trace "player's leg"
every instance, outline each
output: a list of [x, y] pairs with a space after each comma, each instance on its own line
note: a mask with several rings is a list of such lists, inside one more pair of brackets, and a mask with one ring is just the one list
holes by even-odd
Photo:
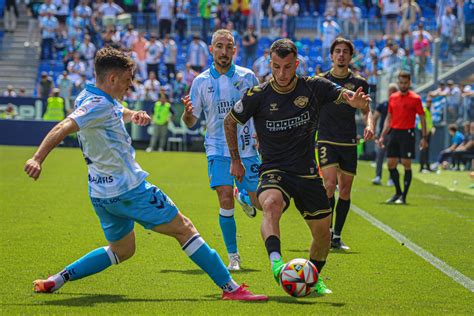
[[34, 281], [34, 290], [37, 292], [53, 292], [59, 289], [68, 281], [72, 281], [80, 279], [102, 271], [110, 266], [124, 261], [130, 258], [135, 253], [135, 235], [133, 230], [134, 224], [132, 220], [114, 214], [107, 209], [108, 203], [113, 199], [99, 199], [91, 198], [95, 210], [100, 220], [106, 238], [109, 242], [109, 246], [97, 248], [64, 268], [62, 271], [50, 277], [46, 280], [38, 280]]
[[[153, 231], [173, 237], [178, 241], [184, 251], [194, 263], [207, 273], [214, 283], [223, 290], [222, 298], [226, 300], [267, 300], [268, 298], [263, 295], [255, 295], [245, 289], [246, 285], [239, 286], [232, 278], [229, 272], [226, 268], [222, 260], [215, 250], [209, 247], [209, 246], [200, 235], [191, 221], [178, 211], [176, 215], [170, 222], [153, 227]], [[175, 208], [174, 203], [172, 206]]]
[[[310, 179], [300, 179], [298, 181], [298, 190], [294, 195], [295, 206], [298, 210], [305, 220], [312, 234], [312, 239], [309, 256], [311, 262], [315, 265], [320, 274], [324, 266], [329, 252], [331, 236], [330, 230], [332, 209], [330, 208], [325, 189], [320, 178]], [[318, 294], [324, 294], [331, 293], [324, 283], [322, 278], [319, 279], [315, 289]]]
[[261, 209], [256, 193], [257, 188], [258, 184], [258, 178], [259, 166], [261, 162], [258, 156], [246, 158], [242, 160], [246, 171], [242, 182], [235, 181], [236, 187], [234, 190], [234, 196], [237, 201], [241, 206], [246, 215], [252, 218], [256, 216], [256, 209]]
[[336, 202], [335, 199], [335, 194], [337, 183], [337, 174], [339, 166], [339, 162], [338, 155], [335, 149], [332, 145], [324, 143], [318, 143], [318, 152], [320, 168], [323, 176], [324, 181], [324, 185], [330, 204], [332, 210], [334, 210]]
[[278, 188], [270, 188], [264, 190], [260, 189], [259, 194], [259, 201], [262, 206], [263, 216], [261, 227], [261, 233], [269, 258], [273, 275], [277, 283], [279, 283], [279, 274], [284, 264], [281, 252], [280, 231], [279, 222], [283, 213], [283, 212], [289, 203], [289, 197], [286, 202], [283, 193]]
[[390, 139], [387, 146], [387, 163], [390, 176], [395, 188], [395, 195], [390, 198], [385, 202], [390, 204], [395, 202], [402, 194], [402, 191], [400, 185], [400, 176], [397, 167], [398, 161], [401, 156], [400, 140], [400, 136], [398, 131], [392, 131], [390, 135]]
[[229, 258], [229, 264], [228, 268], [232, 270], [240, 270], [240, 257], [238, 253], [236, 233], [236, 223], [234, 215], [234, 201], [233, 190], [234, 178], [229, 174], [230, 166], [230, 158], [221, 156], [208, 156], [208, 174], [210, 181], [210, 188], [216, 191], [219, 203], [219, 223], [228, 254]]
[[401, 164], [403, 165], [405, 173], [404, 174], [404, 188], [401, 197], [395, 201], [395, 204], [406, 204], [406, 200], [412, 178], [411, 159], [402, 158], [401, 160]]
[[339, 193], [339, 197], [336, 208], [335, 213], [335, 217], [333, 233], [331, 244], [332, 247], [336, 249], [343, 249], [347, 250], [350, 248], [344, 244], [341, 239], [342, 231], [348, 214], [350, 209], [350, 204], [351, 202], [350, 197], [352, 185], [353, 183], [354, 175], [342, 171], [338, 173]]
[[241, 259], [238, 252], [237, 241], [237, 231], [234, 213], [235, 209], [234, 207], [233, 186], [217, 186], [215, 188], [218, 198], [220, 207], [219, 212], [219, 222], [229, 259], [228, 269], [232, 271], [240, 270]]

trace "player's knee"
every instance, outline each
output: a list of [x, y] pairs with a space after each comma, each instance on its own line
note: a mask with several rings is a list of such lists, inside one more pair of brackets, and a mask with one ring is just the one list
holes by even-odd
[[328, 196], [331, 197], [334, 195], [336, 188], [336, 183], [337, 182], [333, 181], [328, 180], [330, 181], [325, 181], [324, 184], [326, 191]]
[[340, 185], [339, 190], [339, 198], [346, 200], [350, 199], [351, 189], [351, 187], [341, 187]]
[[129, 259], [134, 255], [136, 250], [136, 246], [135, 243], [130, 243], [132, 244], [123, 245], [119, 247], [112, 247], [112, 251], [115, 253], [119, 260], [119, 262], [123, 262]]
[[283, 208], [283, 200], [277, 199], [273, 197], [268, 197], [263, 201], [262, 206], [262, 207], [264, 211], [273, 215], [281, 215]]
[[181, 225], [177, 236], [175, 237], [179, 240], [183, 240], [186, 241], [198, 232], [194, 225], [190, 219], [184, 216], [182, 216], [182, 225]]

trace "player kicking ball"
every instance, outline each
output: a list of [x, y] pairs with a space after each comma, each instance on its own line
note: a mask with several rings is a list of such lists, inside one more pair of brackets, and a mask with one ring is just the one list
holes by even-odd
[[[259, 150], [262, 157], [257, 194], [263, 213], [261, 232], [270, 261], [274, 278], [279, 284], [279, 276], [284, 263], [281, 252], [280, 230], [279, 223], [284, 211], [289, 207], [291, 198], [304, 219], [312, 235], [312, 240], [309, 252], [309, 259], [320, 273], [325, 265], [330, 246], [330, 225], [332, 212], [322, 180], [318, 173], [314, 148], [314, 138], [318, 126], [321, 107], [330, 102], [344, 102], [355, 108], [367, 108], [370, 98], [359, 88], [353, 93], [323, 78], [296, 77], [296, 70], [298, 66], [297, 49], [294, 43], [288, 39], [282, 39], [273, 43], [270, 49], [272, 76], [271, 80], [253, 88], [246, 93], [240, 102], [237, 102], [226, 118], [224, 124], [227, 141], [232, 161], [231, 173], [240, 181], [246, 172], [239, 154], [237, 138], [237, 124], [244, 124], [253, 117], [259, 143]], [[320, 277], [313, 290], [319, 294], [331, 293]]]
[[223, 290], [222, 299], [227, 300], [260, 301], [269, 299], [263, 295], [256, 295], [247, 290], [244, 284], [239, 286], [232, 278], [216, 251], [208, 246], [190, 220], [181, 213], [169, 197], [161, 190], [145, 180], [148, 175], [135, 160], [135, 153], [123, 123], [132, 122], [141, 126], [149, 124], [151, 118], [143, 111], [133, 111], [125, 108], [119, 103], [132, 83], [134, 64], [130, 57], [119, 51], [111, 48], [104, 48], [98, 51], [94, 61], [96, 80], [96, 86], [89, 85], [80, 93], [75, 102], [75, 111], [51, 130], [45, 138], [32, 158], [26, 162], [25, 172], [36, 181], [42, 172], [41, 165], [51, 151], [69, 134], [76, 132], [89, 170], [89, 190], [91, 201], [108, 242], [108, 246], [97, 248], [66, 267], [61, 271], [45, 280], [34, 280], [34, 288], [35, 292], [50, 293], [58, 290], [67, 282], [77, 280], [100, 272], [112, 265], [118, 264], [132, 257], [135, 251], [134, 223], [137, 222], [146, 228], [175, 238], [192, 261], [208, 274], [215, 284]]

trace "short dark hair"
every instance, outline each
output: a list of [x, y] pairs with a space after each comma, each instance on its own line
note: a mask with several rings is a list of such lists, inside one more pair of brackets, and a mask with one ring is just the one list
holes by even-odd
[[293, 41], [289, 39], [285, 38], [286, 39], [280, 39], [276, 41], [271, 45], [270, 50], [270, 56], [274, 53], [281, 58], [285, 58], [288, 55], [292, 53], [296, 58], [298, 54], [297, 49], [297, 48]]
[[106, 47], [99, 50], [95, 56], [94, 65], [96, 76], [99, 82], [103, 81], [105, 76], [109, 71], [114, 70], [119, 70], [124, 71], [129, 70], [133, 70], [134, 66], [133, 60], [127, 55], [123, 52], [110, 47]]
[[400, 71], [398, 76], [399, 80], [401, 78], [405, 78], [409, 80], [411, 80], [411, 74], [408, 72], [404, 71]]
[[458, 128], [456, 124], [452, 124], [448, 125], [448, 130], [454, 132], [455, 132], [459, 129]]
[[342, 37], [337, 37], [333, 42], [331, 45], [330, 50], [330, 54], [333, 54], [334, 51], [336, 46], [342, 44], [343, 44], [347, 45], [350, 51], [350, 53], [351, 57], [354, 53], [355, 49], [353, 42], [349, 40]]

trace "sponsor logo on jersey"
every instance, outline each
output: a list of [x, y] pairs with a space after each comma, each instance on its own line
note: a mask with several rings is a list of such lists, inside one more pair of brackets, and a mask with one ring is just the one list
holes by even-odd
[[[219, 100], [218, 102], [218, 106], [217, 111], [218, 109], [218, 114], [227, 114], [236, 104], [234, 100], [229, 100], [231, 101], [225, 100]], [[240, 112], [235, 111], [238, 113]], [[243, 106], [242, 109], [243, 111]]]
[[302, 108], [306, 107], [309, 101], [309, 98], [305, 96], [298, 96], [294, 101], [294, 103], [297, 107]]
[[91, 183], [98, 184], [108, 184], [113, 182], [114, 180], [113, 176], [99, 177], [101, 176], [93, 176], [89, 175], [88, 177], [88, 181]]
[[235, 112], [239, 114], [243, 112], [243, 106], [241, 100], [240, 100], [236, 103], [235, 104], [233, 108]]
[[277, 103], [271, 103], [270, 106], [270, 111], [277, 111], [279, 110], [278, 105]]
[[77, 108], [74, 112], [73, 114], [76, 116], [82, 116], [86, 114], [87, 112], [87, 108], [84, 106]]
[[290, 130], [297, 127], [307, 124], [310, 120], [310, 115], [308, 111], [307, 111], [300, 115], [300, 116], [283, 120], [275, 121], [266, 121], [266, 128], [271, 132], [276, 132]]

